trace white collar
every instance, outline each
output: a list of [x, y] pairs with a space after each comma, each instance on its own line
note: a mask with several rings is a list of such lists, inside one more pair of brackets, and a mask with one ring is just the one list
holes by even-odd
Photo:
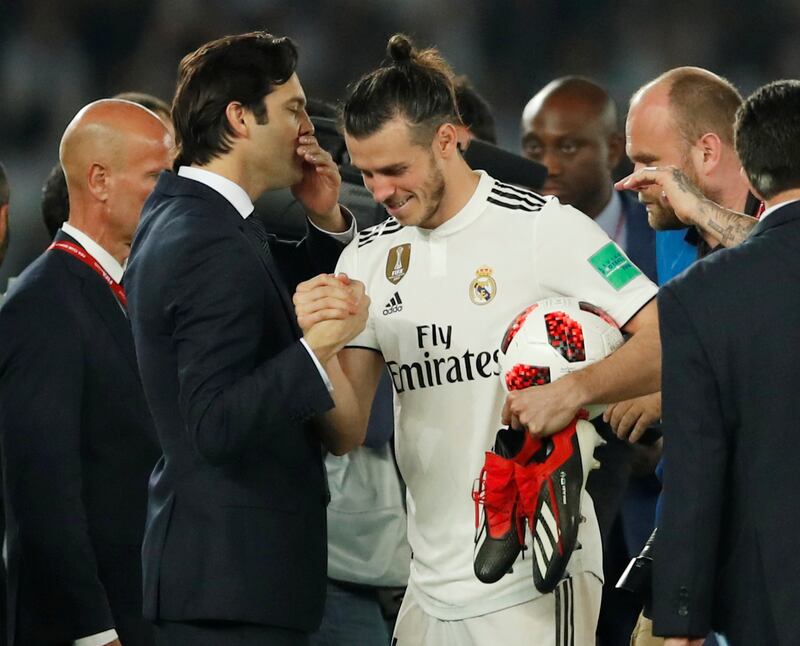
[[759, 218], [759, 221], [763, 221], [768, 215], [785, 206], [794, 202], [800, 201], [799, 199], [785, 201], [774, 205], [769, 207], [764, 210]]
[[112, 256], [96, 242], [85, 233], [67, 222], [64, 222], [61, 228], [63, 232], [75, 239], [84, 249], [88, 254], [92, 256], [111, 277], [117, 283], [121, 282], [124, 270], [122, 265]]
[[243, 188], [234, 182], [216, 173], [200, 168], [188, 166], [179, 166], [178, 175], [201, 183], [221, 194], [224, 198], [230, 202], [243, 218], [247, 218], [254, 210], [253, 202]]

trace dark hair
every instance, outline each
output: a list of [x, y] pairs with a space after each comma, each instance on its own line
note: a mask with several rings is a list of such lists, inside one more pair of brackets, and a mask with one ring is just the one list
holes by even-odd
[[389, 120], [400, 117], [407, 121], [412, 129], [412, 136], [417, 143], [428, 145], [438, 127], [447, 122], [461, 124], [455, 97], [452, 71], [436, 49], [416, 51], [409, 38], [402, 34], [396, 34], [388, 40], [387, 53], [391, 61], [361, 78], [353, 87], [343, 109], [343, 124], [346, 132], [357, 139], [377, 133]]
[[69, 197], [66, 179], [60, 163], [56, 163], [50, 172], [42, 187], [41, 202], [41, 211], [45, 226], [52, 239], [58, 230], [69, 218]]
[[169, 120], [170, 116], [170, 107], [167, 102], [155, 96], [146, 93], [134, 91], [128, 91], [119, 93], [110, 98], [114, 99], [125, 100], [138, 104], [150, 110], [160, 116], [162, 115]]
[[782, 192], [800, 187], [800, 150], [797, 145], [800, 140], [800, 80], [780, 80], [764, 85], [748, 97], [737, 112], [735, 130], [735, 147], [740, 160], [750, 182], [761, 197], [767, 200]]
[[497, 143], [495, 121], [488, 103], [474, 88], [466, 76], [457, 76], [454, 81], [454, 88], [455, 98], [459, 114], [463, 123], [475, 137], [493, 144]]
[[0, 207], [10, 202], [10, 189], [6, 173], [4, 166], [0, 162]]
[[226, 110], [229, 103], [236, 101], [253, 113], [259, 123], [266, 123], [267, 117], [263, 98], [273, 90], [274, 86], [286, 83], [295, 71], [297, 60], [297, 48], [293, 41], [285, 37], [279, 38], [265, 32], [252, 32], [244, 34], [224, 37], [210, 42], [184, 57], [179, 66], [179, 79], [172, 105], [172, 116], [175, 128], [178, 153], [175, 162], [175, 167], [194, 163], [202, 165], [231, 150], [233, 132], [227, 121]]

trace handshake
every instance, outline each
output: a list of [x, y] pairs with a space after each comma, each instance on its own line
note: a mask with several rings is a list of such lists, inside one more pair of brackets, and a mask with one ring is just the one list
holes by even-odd
[[350, 279], [344, 274], [321, 274], [298, 285], [293, 298], [296, 316], [306, 342], [323, 365], [341, 350], [347, 343], [364, 330], [368, 314], [370, 299], [366, 294], [364, 284], [359, 281]]

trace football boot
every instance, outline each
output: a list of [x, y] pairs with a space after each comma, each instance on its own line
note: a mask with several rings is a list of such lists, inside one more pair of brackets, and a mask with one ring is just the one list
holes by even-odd
[[532, 563], [534, 584], [539, 592], [546, 593], [553, 591], [564, 574], [568, 563], [577, 543], [578, 530], [583, 518], [581, 514], [581, 498], [589, 471], [600, 466], [593, 456], [595, 448], [604, 443], [590, 422], [577, 418], [562, 431], [542, 440], [542, 448], [529, 464], [516, 463], [515, 474], [519, 496], [519, 508], [516, 515], [526, 517], [532, 538], [533, 550]]
[[540, 442], [525, 431], [506, 428], [498, 431], [493, 451], [486, 451], [484, 465], [473, 489], [472, 497], [475, 503], [475, 524], [476, 528], [474, 562], [474, 570], [478, 579], [485, 583], [494, 583], [508, 572], [524, 546], [524, 519], [518, 515], [519, 502], [515, 467], [528, 463], [541, 446]]

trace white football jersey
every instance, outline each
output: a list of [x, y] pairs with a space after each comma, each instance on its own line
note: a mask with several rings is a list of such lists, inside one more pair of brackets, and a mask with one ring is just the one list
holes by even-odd
[[[364, 282], [372, 300], [366, 330], [348, 345], [372, 349], [382, 353], [394, 381], [396, 405], [395, 440], [398, 463], [407, 487], [408, 535], [413, 553], [410, 582], [424, 611], [443, 620], [463, 619], [498, 610], [539, 596], [532, 579], [529, 548], [498, 583], [487, 585], [477, 579], [472, 568], [476, 513], [470, 493], [499, 427], [504, 398], [497, 359], [502, 336], [515, 315], [535, 301], [558, 295], [577, 297], [601, 307], [622, 326], [655, 296], [657, 289], [590, 218], [555, 199], [499, 182], [481, 171], [478, 188], [462, 210], [435, 230], [401, 226], [393, 217], [360, 233], [343, 252], [336, 270]], [[592, 501], [584, 492], [582, 524], [568, 573], [591, 572], [602, 579], [601, 543]]]

